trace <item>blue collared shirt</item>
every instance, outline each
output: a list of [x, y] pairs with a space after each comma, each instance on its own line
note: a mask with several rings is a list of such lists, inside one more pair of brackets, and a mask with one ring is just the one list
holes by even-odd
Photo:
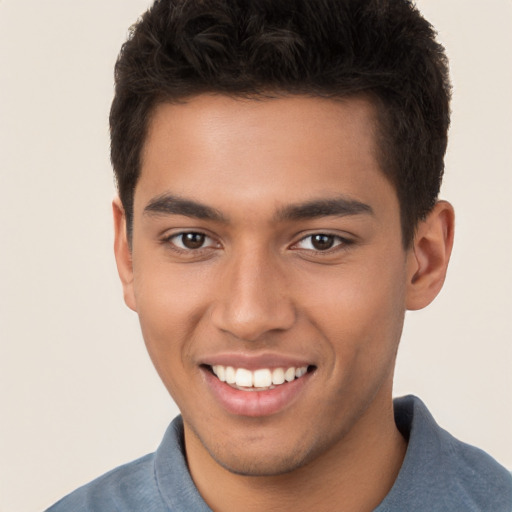
[[[408, 396], [394, 400], [396, 425], [408, 441], [407, 452], [395, 484], [375, 512], [512, 512], [512, 477], [509, 472], [483, 451], [459, 441], [438, 426], [424, 404], [416, 397]], [[159, 448], [154, 453], [115, 469], [72, 493], [51, 507], [45, 512], [212, 512], [199, 493], [192, 480], [187, 467], [184, 452], [182, 419], [178, 416], [170, 425]]]

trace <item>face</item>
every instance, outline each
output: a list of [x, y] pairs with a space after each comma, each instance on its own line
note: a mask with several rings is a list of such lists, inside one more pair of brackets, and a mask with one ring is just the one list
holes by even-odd
[[392, 373], [404, 316], [409, 253], [403, 249], [397, 194], [380, 170], [375, 154], [375, 111], [365, 99], [331, 100], [298, 96], [256, 101], [204, 94], [179, 105], [159, 105], [151, 122], [134, 202], [133, 243], [125, 283], [125, 300], [139, 315], [145, 342], [159, 375], [183, 414], [188, 459], [210, 458], [232, 472], [250, 475], [270, 475], [292, 471], [328, 453], [341, 452], [378, 431], [391, 408]]

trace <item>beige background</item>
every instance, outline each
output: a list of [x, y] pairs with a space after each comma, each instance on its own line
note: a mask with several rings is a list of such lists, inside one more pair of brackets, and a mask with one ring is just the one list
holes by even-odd
[[[144, 349], [135, 315], [123, 305], [113, 259], [110, 205], [114, 190], [108, 156], [108, 111], [112, 93], [112, 67], [128, 27], [147, 6], [147, 0], [0, 0], [0, 512], [40, 511], [70, 490], [115, 466], [154, 450], [176, 410], [153, 370]], [[443, 196], [454, 202], [458, 215], [456, 245], [448, 281], [439, 299], [428, 310], [408, 315], [397, 371], [396, 394], [414, 393], [422, 397], [442, 425], [462, 439], [482, 447], [512, 469], [512, 200], [512, 69], [510, 55], [512, 44], [512, 0], [422, 0], [417, 3], [439, 31], [451, 59], [454, 87], [453, 120]]]

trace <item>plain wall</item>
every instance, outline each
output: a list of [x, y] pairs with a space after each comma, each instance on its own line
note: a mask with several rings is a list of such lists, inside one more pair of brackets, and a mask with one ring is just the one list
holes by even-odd
[[[176, 409], [159, 380], [146, 354], [136, 316], [124, 306], [112, 252], [111, 200], [115, 193], [108, 155], [108, 112], [113, 90], [112, 66], [129, 27], [149, 3], [145, 0], [0, 0], [0, 512], [40, 511], [65, 494], [111, 468], [155, 449]], [[450, 58], [454, 86], [453, 117], [442, 198], [450, 199], [457, 211], [456, 242], [447, 284], [438, 299], [427, 310], [408, 314], [397, 367], [395, 394], [417, 393], [428, 405], [439, 423], [463, 440], [483, 448], [512, 469], [512, 200], [512, 69], [510, 55], [512, 44], [512, 1], [420, 0], [418, 6], [438, 30]]]

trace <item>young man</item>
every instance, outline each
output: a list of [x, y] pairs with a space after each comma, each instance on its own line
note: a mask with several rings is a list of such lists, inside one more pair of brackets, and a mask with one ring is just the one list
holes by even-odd
[[438, 201], [448, 129], [450, 90], [443, 48], [435, 41], [432, 28], [407, 0], [322, 0], [245, 2], [240, 0], [158, 0], [136, 25], [116, 66], [116, 93], [111, 112], [112, 158], [120, 195], [114, 204], [116, 258], [127, 305], [138, 313], [145, 342], [160, 377], [181, 411], [155, 453], [113, 471], [66, 497], [50, 511], [316, 511], [511, 511], [512, 477], [487, 454], [459, 442], [437, 426], [420, 399], [409, 397], [392, 401], [393, 369], [406, 310], [426, 307], [442, 288], [453, 241], [454, 213], [449, 203]]

